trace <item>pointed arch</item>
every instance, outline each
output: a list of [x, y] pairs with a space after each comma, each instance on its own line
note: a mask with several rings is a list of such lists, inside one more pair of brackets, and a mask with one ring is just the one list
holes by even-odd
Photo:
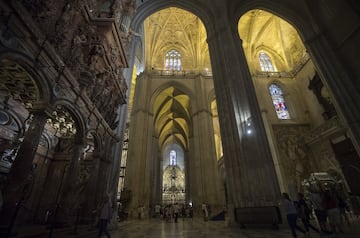
[[86, 138], [86, 125], [84, 117], [80, 111], [75, 107], [74, 108], [74, 103], [68, 100], [64, 99], [61, 99], [54, 102], [54, 108], [61, 107], [63, 107], [69, 114], [69, 115], [74, 121], [76, 128], [76, 133], [75, 135], [77, 139], [81, 140], [85, 138]]
[[210, 22], [213, 22], [216, 18], [206, 4], [201, 3], [198, 1], [189, 1], [167, 0], [159, 0], [157, 1], [146, 1], [140, 5], [136, 9], [136, 13], [131, 24], [131, 28], [137, 30], [139, 29], [146, 18], [156, 12], [169, 7], [177, 7], [188, 11], [200, 18], [208, 32], [212, 29], [207, 29], [208, 26], [211, 25]]
[[50, 88], [48, 78], [42, 70], [37, 64], [35, 60], [30, 56], [24, 52], [13, 50], [8, 50], [4, 51], [0, 51], [0, 65], [4, 67], [4, 61], [12, 62], [18, 65], [28, 76], [35, 85], [38, 93], [36, 100], [46, 102], [50, 102], [52, 94]]
[[231, 15], [233, 14], [238, 19], [234, 19], [236, 25], [242, 16], [247, 12], [256, 9], [267, 11], [285, 20], [296, 29], [303, 41], [314, 38], [318, 34], [315, 29], [317, 27], [313, 21], [309, 21], [309, 17], [306, 12], [301, 9], [294, 9], [294, 7], [289, 4], [284, 3], [280, 1], [254, 0], [246, 0], [248, 1], [234, 2], [231, 7], [232, 11]]

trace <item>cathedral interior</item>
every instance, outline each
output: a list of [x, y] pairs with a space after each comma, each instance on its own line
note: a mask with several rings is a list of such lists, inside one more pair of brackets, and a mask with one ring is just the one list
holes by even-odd
[[[151, 218], [155, 204], [185, 204], [194, 207], [194, 216], [201, 216], [201, 203], [211, 204], [212, 215], [220, 214], [226, 206], [229, 220], [236, 224], [241, 218], [253, 223], [259, 211], [266, 217], [273, 216], [282, 192], [286, 192], [294, 199], [313, 182], [340, 184], [351, 201], [360, 201], [360, 60], [360, 6], [356, 0], [281, 1], [183, 0], [0, 0], [0, 182], [1, 196], [0, 227], [8, 231], [16, 226], [47, 223], [45, 217], [51, 212], [52, 222], [66, 226], [76, 221], [82, 224], [92, 224], [95, 219], [94, 212], [105, 195], [111, 197], [115, 214], [119, 207], [132, 219], [137, 217], [137, 207], [145, 206], [145, 217]], [[244, 216], [254, 210], [254, 218]]]

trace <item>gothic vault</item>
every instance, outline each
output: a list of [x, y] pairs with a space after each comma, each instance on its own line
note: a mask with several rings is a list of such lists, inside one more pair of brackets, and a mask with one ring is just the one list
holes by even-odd
[[329, 179], [342, 184], [347, 192], [359, 195], [360, 148], [359, 65], [360, 10], [355, 0], [314, 1], [246, 0], [242, 1], [220, 0], [207, 1], [203, 0], [79, 0], [75, 1], [43, 0], [32, 1], [22, 0], [0, 1], [0, 172], [2, 201], [0, 219], [1, 226], [11, 228], [16, 225], [45, 223], [44, 218], [49, 211], [56, 214], [53, 218], [58, 224], [71, 225], [75, 219], [83, 223], [91, 223], [95, 219], [93, 211], [104, 196], [109, 195], [115, 204], [120, 201], [124, 211], [135, 218], [138, 206], [145, 206], [147, 217], [152, 215], [155, 204], [182, 203], [193, 206], [195, 215], [201, 215], [201, 203], [211, 204], [213, 216], [221, 213], [225, 207], [241, 216], [242, 208], [256, 208], [277, 207], [281, 192], [287, 192], [292, 196], [306, 188], [308, 180], [315, 173], [326, 174]]

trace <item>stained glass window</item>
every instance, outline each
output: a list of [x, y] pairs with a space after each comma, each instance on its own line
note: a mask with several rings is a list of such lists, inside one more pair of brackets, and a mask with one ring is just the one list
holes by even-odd
[[177, 71], [181, 70], [181, 54], [177, 51], [173, 49], [168, 52], [167, 53], [165, 59], [165, 69], [168, 70], [177, 70]]
[[278, 119], [284, 120], [289, 119], [291, 119], [290, 116], [289, 112], [284, 99], [282, 90], [279, 86], [275, 84], [271, 84], [269, 88], [270, 94], [271, 95], [274, 107], [277, 114]]
[[275, 72], [275, 70], [270, 58], [266, 53], [262, 52], [260, 52], [259, 57], [259, 61], [261, 68], [262, 71], [267, 72]]
[[176, 151], [175, 150], [171, 150], [170, 153], [170, 165], [175, 166], [176, 164]]

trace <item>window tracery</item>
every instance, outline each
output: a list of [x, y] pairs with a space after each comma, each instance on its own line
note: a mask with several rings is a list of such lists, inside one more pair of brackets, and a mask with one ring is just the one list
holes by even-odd
[[174, 70], [178, 71], [181, 70], [181, 54], [177, 51], [173, 49], [166, 53], [165, 60], [165, 69], [168, 70]]
[[264, 52], [260, 52], [259, 55], [259, 61], [261, 69], [261, 71], [266, 72], [275, 72], [275, 69], [269, 56]]

